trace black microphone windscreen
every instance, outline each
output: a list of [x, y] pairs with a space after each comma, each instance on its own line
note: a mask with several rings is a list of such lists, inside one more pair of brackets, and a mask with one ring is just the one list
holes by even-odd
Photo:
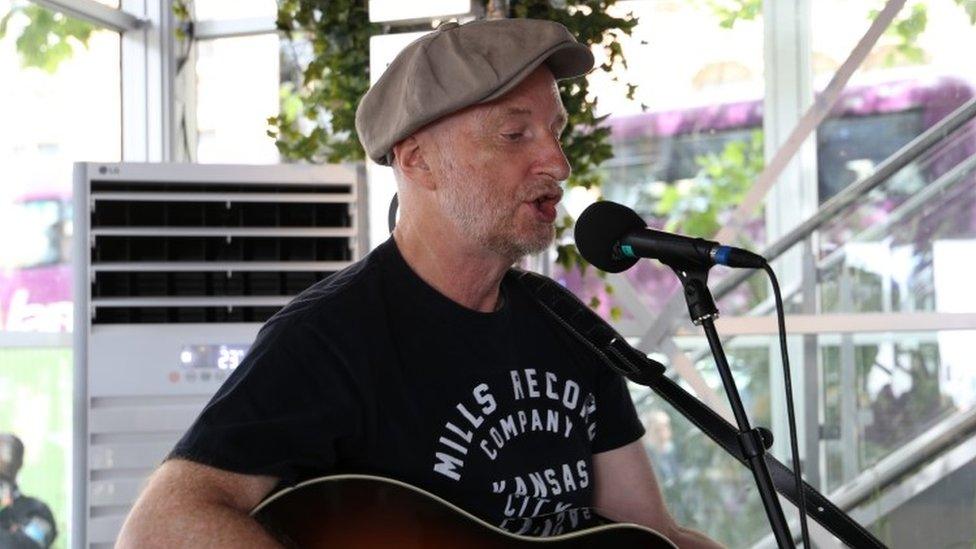
[[577, 247], [583, 258], [599, 269], [611, 273], [622, 272], [637, 263], [637, 258], [616, 257], [613, 250], [616, 243], [629, 232], [647, 227], [645, 221], [635, 212], [629, 208], [620, 204], [608, 201], [598, 201], [586, 208], [576, 222], [574, 233]]

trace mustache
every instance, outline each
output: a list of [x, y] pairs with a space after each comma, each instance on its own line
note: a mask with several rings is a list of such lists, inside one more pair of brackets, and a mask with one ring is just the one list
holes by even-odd
[[552, 199], [561, 200], [563, 193], [562, 187], [555, 183], [540, 182], [526, 187], [520, 188], [517, 197], [520, 202], [528, 202], [543, 199]]

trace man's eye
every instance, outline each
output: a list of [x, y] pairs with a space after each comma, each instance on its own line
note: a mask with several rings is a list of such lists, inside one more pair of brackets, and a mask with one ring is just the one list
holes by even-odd
[[524, 134], [521, 132], [518, 132], [514, 133], [508, 133], [502, 134], [505, 139], [511, 141], [518, 141]]

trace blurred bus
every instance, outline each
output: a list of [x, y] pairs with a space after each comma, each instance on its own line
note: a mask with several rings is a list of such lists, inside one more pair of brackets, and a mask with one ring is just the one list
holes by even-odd
[[62, 187], [37, 188], [21, 194], [12, 203], [1, 205], [0, 228], [5, 244], [0, 252], [0, 330], [14, 332], [66, 332], [72, 330], [72, 280], [70, 260], [72, 218], [70, 193], [71, 183], [69, 178]]
[[[608, 118], [614, 157], [603, 164], [603, 197], [633, 207], [652, 227], [663, 228], [668, 218], [656, 209], [665, 188], [695, 180], [703, 175], [701, 161], [706, 155], [719, 155], [730, 143], [750, 141], [763, 128], [763, 99], [752, 100]], [[818, 195], [821, 204], [857, 180], [872, 172], [873, 168], [975, 95], [976, 85], [958, 77], [907, 77], [902, 79], [848, 86], [816, 132]], [[643, 260], [626, 273], [651, 311], [656, 313], [678, 285], [676, 276], [656, 262]], [[968, 156], [976, 154], [976, 140], [970, 133], [964, 146], [956, 146], [932, 159], [921, 168], [913, 185], [920, 185], [947, 171]], [[602, 281], [591, 274], [581, 277], [578, 272], [557, 268], [554, 276], [579, 295], [599, 297], [601, 304], [599, 310], [606, 318], [612, 299], [607, 298]], [[759, 249], [766, 245], [761, 215], [748, 225], [744, 241], [737, 243]], [[745, 306], [752, 299], [742, 295], [729, 297], [736, 307]], [[708, 238], [710, 234], [692, 234]]]

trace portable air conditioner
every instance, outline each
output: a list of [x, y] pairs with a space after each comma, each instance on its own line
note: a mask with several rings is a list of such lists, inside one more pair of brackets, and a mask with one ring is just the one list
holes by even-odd
[[132, 163], [80, 163], [75, 166], [74, 208], [75, 318], [75, 396], [72, 524], [73, 547], [111, 547], [129, 510], [145, 482], [224, 379], [239, 364], [262, 323], [303, 289], [354, 262], [366, 249], [364, 170], [355, 166], [314, 166], [292, 165], [257, 166]]

